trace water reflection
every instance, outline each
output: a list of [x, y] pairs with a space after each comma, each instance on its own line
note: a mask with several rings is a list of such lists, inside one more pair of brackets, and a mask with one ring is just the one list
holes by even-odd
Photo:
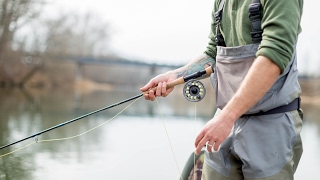
[[[98, 179], [115, 179], [119, 180], [130, 179], [178, 179], [179, 173], [175, 164], [163, 126], [158, 107], [156, 103], [140, 99], [113, 121], [81, 137], [70, 140], [36, 144], [6, 157], [0, 158], [0, 179], [7, 180], [78, 179], [78, 180], [91, 178]], [[70, 90], [46, 92], [30, 92], [17, 89], [0, 89], [0, 146], [22, 139], [37, 132], [82, 115], [136, 95], [140, 92], [116, 91], [102, 91], [82, 92]], [[196, 104], [197, 114], [197, 121], [194, 120], [195, 104], [187, 102], [179, 89], [168, 97], [159, 99], [161, 108], [180, 169], [182, 169], [185, 162], [193, 150], [193, 142], [195, 131], [199, 131], [204, 124], [213, 114], [214, 110], [209, 108], [214, 108], [212, 92], [209, 92], [204, 100]], [[302, 134], [305, 150], [296, 175], [296, 179], [314, 179], [318, 175], [317, 170], [320, 166], [320, 145], [319, 141], [320, 133], [319, 106], [304, 104], [303, 108], [305, 112], [305, 123]], [[63, 127], [49, 132], [38, 138], [42, 139], [64, 138], [80, 134], [104, 122], [115, 115], [127, 105], [125, 104], [99, 113]], [[0, 155], [16, 149], [35, 140], [31, 139], [22, 143], [0, 151]]]
[[[82, 115], [128, 98], [140, 93], [140, 92], [112, 91], [76, 92], [72, 91], [34, 92], [18, 89], [0, 89], [0, 138], [0, 146], [8, 144], [29, 136], [35, 133]], [[39, 179], [35, 176], [45, 177], [41, 173], [43, 169], [47, 169], [50, 162], [55, 164], [66, 163], [73, 167], [76, 164], [83, 162], [89, 163], [91, 155], [96, 155], [99, 153], [88, 153], [99, 149], [104, 153], [102, 145], [106, 143], [103, 134], [109, 130], [105, 130], [99, 129], [85, 135], [85, 137], [77, 138], [67, 141], [37, 144], [0, 159], [0, 179], [10, 180]], [[104, 122], [108, 119], [115, 115], [128, 104], [124, 104], [106, 111], [99, 113], [58, 129], [49, 132], [40, 136], [41, 139], [64, 138], [80, 134]], [[193, 112], [194, 106], [187, 102], [182, 95], [174, 95], [176, 98], [159, 99], [164, 116], [179, 115], [187, 115]], [[156, 102], [148, 102], [141, 99], [121, 114], [121, 120], [125, 117], [147, 117], [153, 121], [151, 117], [160, 115]], [[198, 116], [209, 117], [213, 115], [213, 112], [205, 111], [207, 113], [202, 113], [205, 108], [204, 104], [210, 102], [210, 95], [209, 98], [198, 104], [199, 107]], [[34, 139], [29, 140], [0, 151], [0, 154], [4, 154], [34, 141]], [[132, 122], [138, 123], [136, 129], [141, 129], [145, 125], [139, 124], [139, 120], [132, 120]], [[136, 139], [131, 139], [133, 143]]]

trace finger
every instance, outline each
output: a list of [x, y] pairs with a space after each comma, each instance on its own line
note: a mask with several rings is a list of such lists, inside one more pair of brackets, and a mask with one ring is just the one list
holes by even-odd
[[154, 91], [152, 90], [150, 90], [149, 95], [150, 100], [153, 101], [154, 101], [156, 97]]
[[218, 151], [221, 144], [221, 143], [222, 142], [219, 141], [215, 142], [215, 143], [213, 147], [214, 152], [215, 151]]
[[196, 138], [195, 143], [195, 147], [197, 147], [199, 143], [203, 138], [204, 137], [204, 133], [205, 132], [201, 131]]
[[145, 99], [148, 100], [154, 101], [155, 99], [154, 91], [150, 90], [147, 94], [144, 94]]
[[145, 94], [143, 95], [145, 99], [146, 100], [150, 100], [149, 95], [150, 94]]
[[167, 86], [166, 82], [163, 82], [161, 88], [161, 94], [164, 98], [165, 97], [167, 96], [167, 92], [165, 91], [167, 91], [166, 86]]
[[207, 151], [211, 153], [213, 151], [215, 143], [214, 141], [207, 141], [206, 145]]
[[207, 140], [203, 139], [202, 139], [196, 147], [195, 153], [198, 155], [200, 154], [201, 150], [204, 146], [206, 144]]
[[156, 90], [156, 96], [161, 96], [162, 92], [161, 94], [162, 82], [159, 82]]

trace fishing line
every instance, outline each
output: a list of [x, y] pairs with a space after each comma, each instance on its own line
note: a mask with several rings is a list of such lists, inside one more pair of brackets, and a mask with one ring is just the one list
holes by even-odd
[[139, 98], [135, 100], [132, 102], [122, 110], [119, 112], [114, 116], [105, 122], [93, 128], [78, 135], [73, 136], [65, 138], [57, 139], [55, 139], [43, 140], [37, 141], [41, 143], [42, 142], [46, 142], [59, 141], [71, 139], [76, 138], [83, 135], [88, 133], [104, 125], [114, 119], [118, 116], [124, 111], [128, 108], [138, 100], [142, 97], [139, 97]]
[[[205, 96], [206, 94], [206, 90], [204, 84], [200, 81], [195, 79], [191, 79], [186, 82], [183, 89], [183, 94], [186, 99], [191, 102], [198, 102], [202, 100]], [[196, 155], [197, 154], [193, 153], [193, 172], [191, 168], [190, 173], [188, 176], [188, 177], [193, 174], [193, 179], [192, 177], [190, 178], [195, 180], [197, 178], [196, 169], [197, 171], [196, 162]], [[195, 126], [196, 128], [197, 114], [196, 103], [193, 104], [195, 104], [194, 111], [194, 138], [196, 138], [196, 131]]]
[[7, 156], [21, 150], [26, 148], [34, 144], [36, 144], [36, 142], [32, 142], [32, 143], [26, 145], [22, 147], [8, 153], [1, 155], [0, 154], [0, 158]]
[[[194, 138], [196, 138], [196, 126], [197, 118], [196, 114], [197, 116], [196, 105], [198, 103], [194, 103], [195, 105], [194, 114], [195, 112], [195, 116], [194, 119], [195, 117], [194, 122]], [[193, 153], [194, 159], [193, 172], [194, 180], [196, 180], [196, 174], [195, 176], [196, 168], [196, 157], [195, 153]]]
[[168, 133], [164, 119], [162, 113], [159, 103], [156, 97], [155, 101], [156, 100], [160, 113], [161, 117], [164, 127], [169, 143], [174, 159], [179, 173], [180, 177], [181, 180], [183, 180], [181, 171], [180, 170], [177, 160], [177, 159], [175, 155], [171, 141]]
[[3, 155], [0, 155], [0, 158], [4, 157], [21, 150], [26, 148], [34, 144], [38, 143], [49, 142], [58, 141], [67, 140], [79, 137], [92, 131], [104, 125], [114, 119], [138, 100], [142, 97], [142, 96], [136, 99], [123, 109], [114, 116], [108, 120], [101, 124], [82, 133], [74, 136], [63, 138], [56, 139], [42, 140], [37, 140], [36, 138], [36, 141], [24, 146], [20, 148], [10, 152]]

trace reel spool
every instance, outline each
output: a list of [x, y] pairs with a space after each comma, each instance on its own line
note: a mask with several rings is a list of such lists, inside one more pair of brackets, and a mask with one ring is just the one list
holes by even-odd
[[185, 85], [183, 89], [183, 93], [185, 98], [190, 101], [193, 102], [197, 102], [201, 101], [204, 97], [206, 93], [205, 87], [204, 87], [203, 83], [197, 80], [190, 79]]

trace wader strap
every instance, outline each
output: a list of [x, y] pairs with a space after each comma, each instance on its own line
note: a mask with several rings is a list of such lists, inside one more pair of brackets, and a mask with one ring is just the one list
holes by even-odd
[[[262, 17], [261, 12], [262, 7], [261, 6], [260, 0], [252, 0], [251, 4], [249, 6], [249, 16], [251, 24], [251, 35], [253, 43], [260, 43], [262, 39], [262, 34], [261, 21]], [[222, 12], [225, 4], [225, 0], [222, 0], [220, 3], [218, 11], [215, 14], [216, 30], [216, 34], [215, 41], [217, 46], [226, 46], [225, 43], [224, 39], [220, 31], [221, 22], [222, 16]]]
[[222, 16], [222, 12], [225, 4], [225, 0], [222, 0], [220, 3], [218, 11], [215, 13], [215, 17], [216, 29], [216, 34], [215, 38], [216, 46], [224, 46], [224, 47], [226, 46], [225, 43], [224, 39], [220, 31], [221, 22]]
[[249, 6], [249, 16], [251, 23], [251, 29], [252, 29], [251, 33], [252, 41], [255, 43], [260, 43], [262, 39], [262, 31], [263, 33], [261, 26], [261, 17], [262, 19], [261, 12], [261, 7], [260, 0], [252, 0], [251, 4]]
[[273, 114], [289, 112], [289, 111], [298, 110], [300, 108], [301, 98], [299, 98], [301, 97], [297, 98], [293, 101], [287, 105], [281, 106], [270, 110], [265, 112], [261, 112], [263, 111], [253, 114], [245, 114], [241, 116], [241, 118], [249, 116], [257, 116]]

